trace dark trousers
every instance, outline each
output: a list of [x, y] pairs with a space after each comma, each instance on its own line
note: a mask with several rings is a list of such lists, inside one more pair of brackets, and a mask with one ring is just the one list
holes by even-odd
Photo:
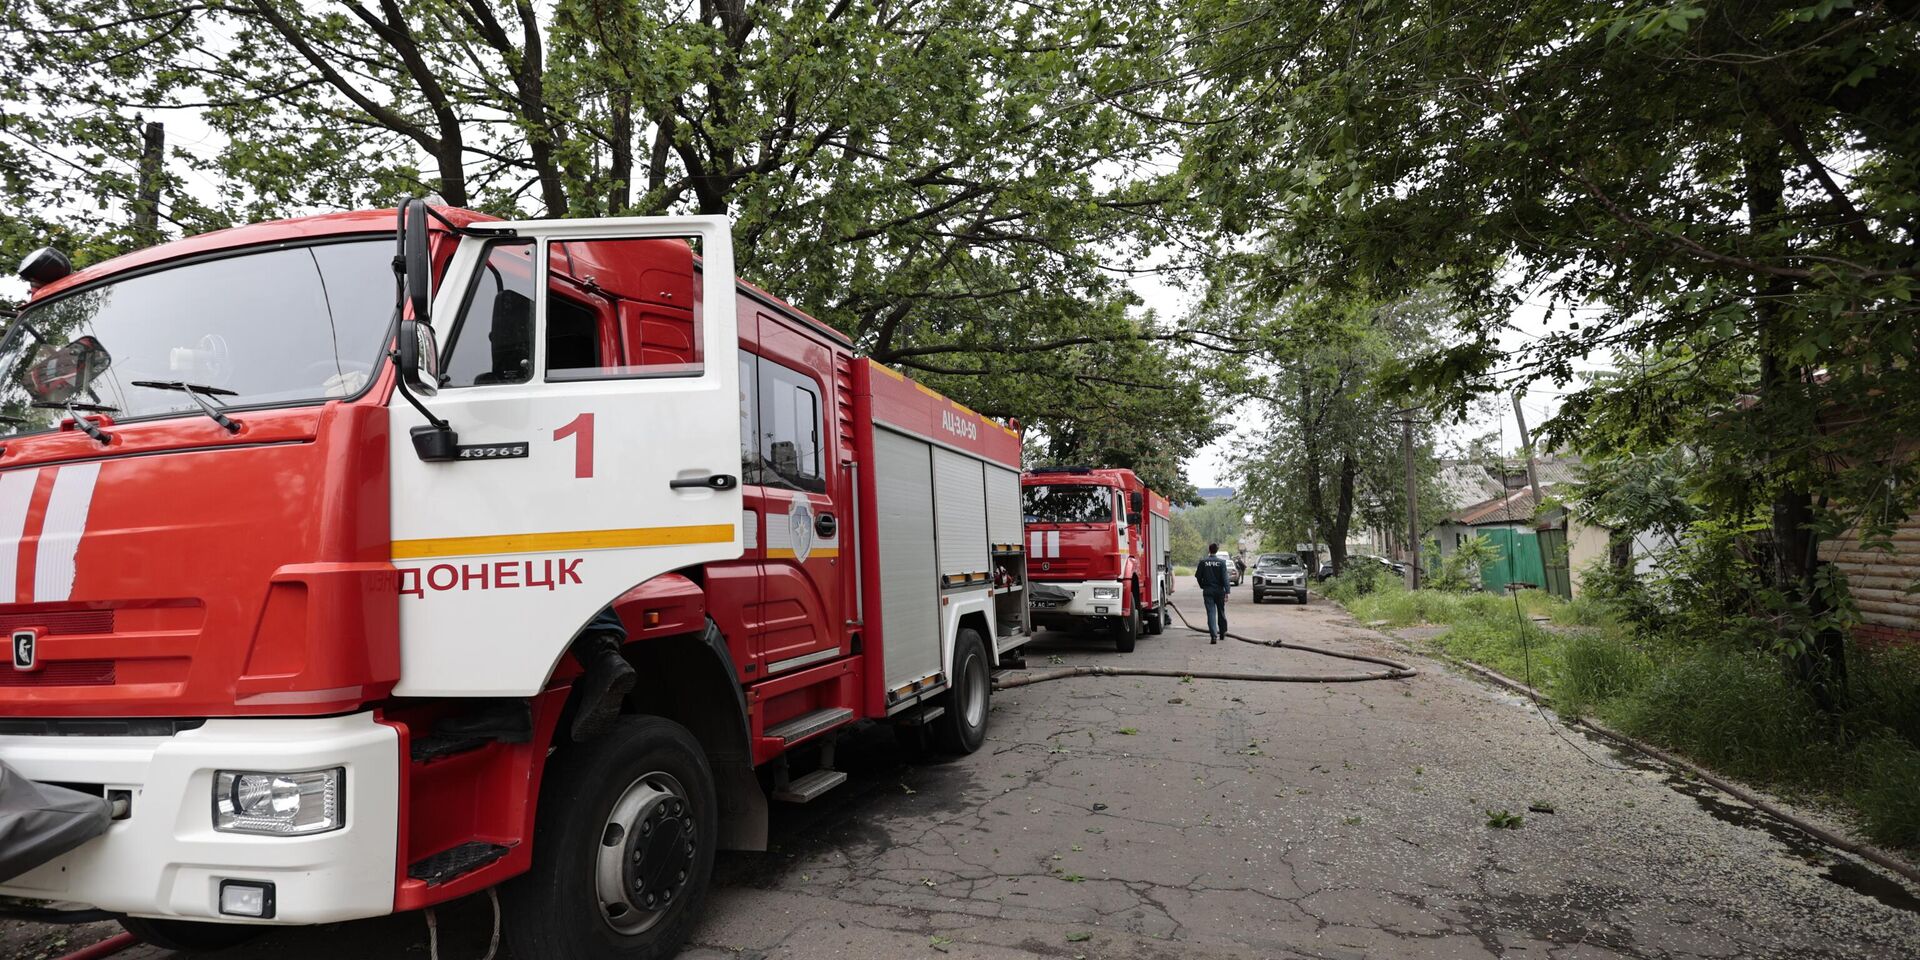
[[1226, 614], [1227, 592], [1203, 591], [1203, 597], [1209, 634], [1216, 637], [1224, 635], [1228, 628]]

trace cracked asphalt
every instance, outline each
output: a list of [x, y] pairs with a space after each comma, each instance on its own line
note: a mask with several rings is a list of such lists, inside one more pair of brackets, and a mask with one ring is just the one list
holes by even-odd
[[[851, 782], [805, 807], [776, 807], [768, 854], [722, 854], [707, 914], [683, 957], [848, 960], [870, 957], [1251, 958], [1909, 958], [1920, 956], [1920, 893], [1702, 785], [1551, 724], [1533, 705], [1390, 645], [1327, 601], [1256, 606], [1243, 588], [1230, 606], [1235, 631], [1394, 657], [1422, 669], [1413, 680], [1344, 684], [1279, 684], [1127, 677], [1080, 677], [996, 694], [987, 746], [970, 758], [911, 761], [882, 727], [845, 737], [838, 757]], [[1161, 668], [1349, 672], [1354, 663], [1206, 638], [1177, 627], [1123, 657], [1107, 641], [1048, 633], [1028, 648], [1030, 667], [1108, 663]], [[427, 955], [427, 931], [419, 915], [279, 933], [233, 952], [233, 956], [413, 958]], [[491, 913], [483, 896], [441, 910], [441, 956], [452, 960], [485, 954]], [[100, 925], [68, 931], [65, 948], [45, 947], [49, 931], [19, 926], [0, 935], [11, 956], [54, 955], [113, 931]], [[1524, 818], [1512, 829], [1487, 825], [1501, 810]], [[121, 955], [136, 960], [168, 955], [142, 946]], [[1179, 596], [1199, 612], [1191, 582]]]

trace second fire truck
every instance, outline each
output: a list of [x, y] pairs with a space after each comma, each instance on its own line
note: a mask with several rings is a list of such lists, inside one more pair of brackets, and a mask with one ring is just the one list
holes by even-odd
[[1022, 476], [1026, 545], [1029, 565], [1031, 618], [1036, 627], [1105, 631], [1114, 636], [1119, 651], [1132, 652], [1141, 633], [1159, 635], [1169, 623], [1173, 578], [1170, 551], [1170, 505], [1166, 498], [1148, 489], [1138, 476], [1128, 469], [1072, 467], [1032, 469]]

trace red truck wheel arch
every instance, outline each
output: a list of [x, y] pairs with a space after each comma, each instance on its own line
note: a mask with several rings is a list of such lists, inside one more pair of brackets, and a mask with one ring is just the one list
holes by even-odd
[[[494, 885], [526, 871], [530, 865], [540, 789], [551, 746], [564, 749], [566, 734], [559, 727], [577, 668], [564, 658], [545, 691], [532, 700], [534, 735], [527, 744], [492, 743], [483, 748], [428, 762], [413, 761], [410, 749], [415, 727], [425, 730], [437, 714], [432, 709], [383, 713], [380, 721], [399, 730], [401, 742], [400, 852], [394, 906], [396, 912], [436, 905]], [[630, 633], [626, 653], [642, 679], [634, 692], [649, 713], [687, 726], [707, 751], [721, 805], [720, 842], [723, 849], [765, 849], [766, 805], [753, 769], [746, 705], [724, 637], [706, 615], [705, 591], [689, 577], [672, 573], [631, 589], [614, 603]], [[437, 886], [408, 875], [410, 865], [474, 838], [508, 848], [497, 860]]]

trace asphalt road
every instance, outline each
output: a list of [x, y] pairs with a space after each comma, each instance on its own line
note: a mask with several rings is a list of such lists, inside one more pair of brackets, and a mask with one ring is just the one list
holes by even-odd
[[[839, 751], [851, 782], [808, 806], [776, 808], [770, 853], [722, 855], [708, 914], [686, 958], [1048, 957], [1075, 958], [1265, 957], [1835, 958], [1920, 956], [1920, 894], [1863, 863], [1834, 854], [1749, 807], [1552, 725], [1530, 704], [1390, 647], [1327, 601], [1255, 606], [1242, 588], [1231, 606], [1234, 630], [1410, 659], [1424, 672], [1414, 680], [1348, 684], [1267, 684], [1163, 678], [1077, 678], [998, 693], [987, 747], [967, 759], [909, 763], [882, 728], [853, 734]], [[1168, 668], [1348, 672], [1352, 663], [1237, 643], [1209, 646], [1202, 635], [1177, 629], [1122, 657], [1106, 641], [1049, 634], [1030, 647], [1030, 666], [1107, 663]], [[414, 958], [427, 956], [426, 923], [417, 915], [272, 934], [232, 956]], [[485, 954], [491, 911], [482, 897], [440, 911], [441, 957], [464, 960]], [[53, 955], [114, 931], [104, 925], [68, 931], [57, 949], [44, 928], [0, 932], [7, 956]], [[1522, 815], [1518, 828], [1490, 828], [1489, 810]], [[167, 956], [144, 946], [120, 955], [137, 960]]]

